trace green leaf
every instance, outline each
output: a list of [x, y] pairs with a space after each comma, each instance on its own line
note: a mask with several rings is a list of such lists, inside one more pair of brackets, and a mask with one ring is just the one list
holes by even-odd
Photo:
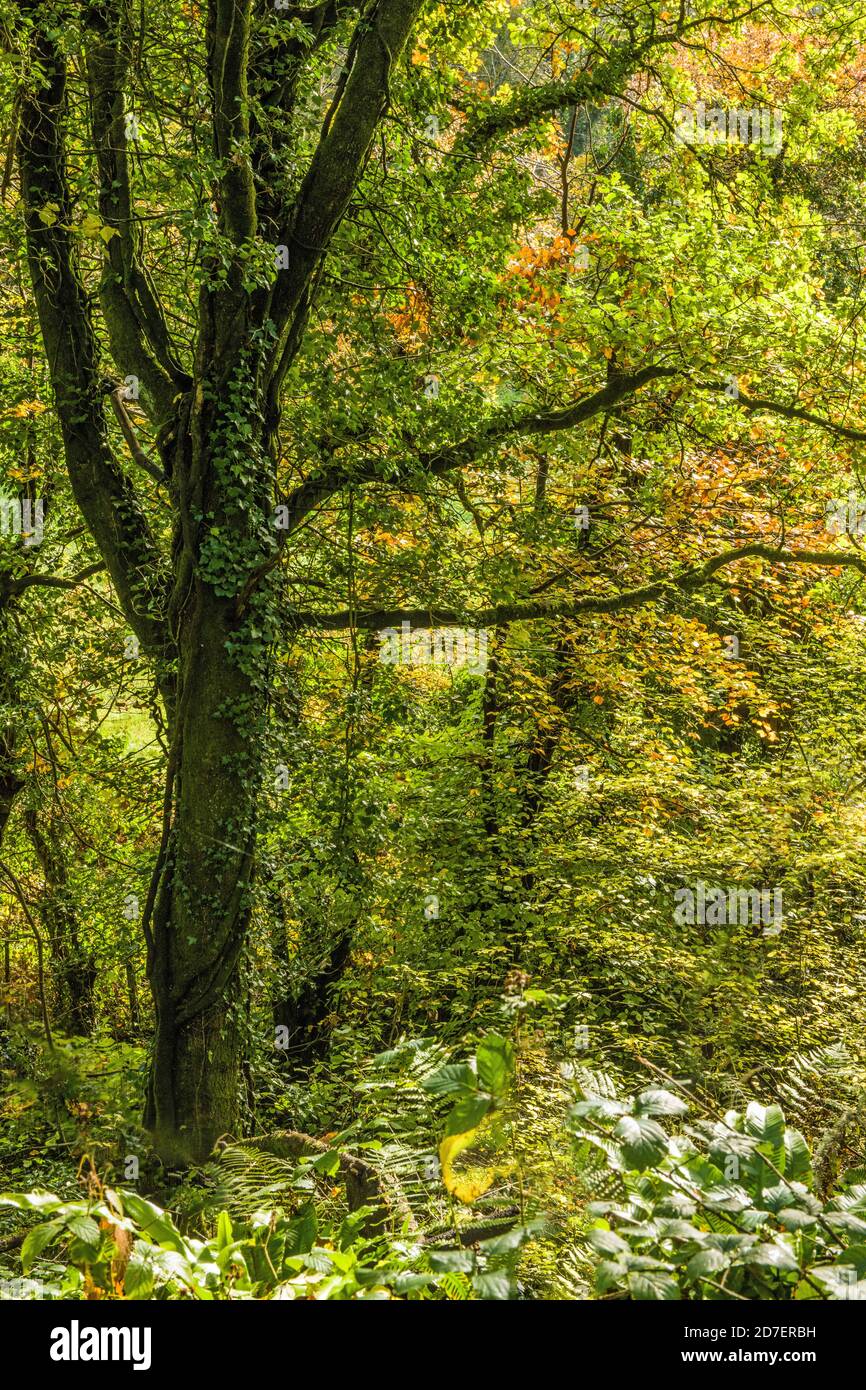
[[472, 1271], [475, 1265], [475, 1259], [469, 1252], [461, 1250], [431, 1252], [429, 1257], [431, 1268], [438, 1272], [448, 1272], [468, 1273]]
[[217, 1231], [216, 1235], [217, 1251], [220, 1252], [231, 1245], [233, 1238], [233, 1231], [231, 1219], [227, 1211], [222, 1211], [219, 1215], [217, 1223]]
[[0, 1206], [10, 1206], [17, 1209], [26, 1210], [39, 1210], [48, 1211], [65, 1205], [64, 1201], [53, 1194], [37, 1190], [33, 1192], [24, 1194], [4, 1193], [0, 1194]]
[[43, 1250], [59, 1236], [65, 1227], [66, 1223], [64, 1219], [57, 1219], [33, 1227], [26, 1235], [21, 1250], [22, 1267], [25, 1273], [29, 1270], [35, 1260]]
[[784, 1135], [785, 1162], [783, 1171], [786, 1178], [794, 1180], [809, 1178], [812, 1170], [810, 1152], [804, 1136], [796, 1129], [787, 1128]]
[[309, 1166], [317, 1172], [326, 1176], [332, 1176], [338, 1171], [340, 1160], [340, 1154], [338, 1150], [329, 1150], [329, 1151], [314, 1158], [311, 1162]]
[[90, 1215], [83, 1213], [77, 1213], [66, 1219], [67, 1229], [83, 1244], [91, 1249], [95, 1255], [101, 1243], [101, 1234], [98, 1224]]
[[753, 1101], [747, 1107], [745, 1119], [747, 1132], [775, 1149], [780, 1149], [784, 1146], [785, 1130], [785, 1122], [784, 1115], [780, 1107], [774, 1104], [764, 1107]]
[[617, 1100], [600, 1096], [590, 1096], [572, 1106], [571, 1114], [573, 1117], [610, 1118], [628, 1113], [628, 1106]]
[[176, 1251], [188, 1258], [190, 1253], [187, 1245], [169, 1217], [157, 1206], [136, 1194], [127, 1190], [120, 1190], [118, 1194], [126, 1214], [130, 1216], [147, 1239], [164, 1248]]
[[610, 1230], [597, 1228], [589, 1231], [587, 1238], [590, 1245], [601, 1254], [614, 1256], [630, 1253], [630, 1246], [621, 1236]]
[[811, 1276], [826, 1288], [830, 1299], [844, 1301], [852, 1300], [863, 1301], [866, 1297], [866, 1280], [858, 1280], [856, 1268], [853, 1264], [846, 1266], [813, 1266], [810, 1272]]
[[513, 1297], [514, 1289], [514, 1282], [505, 1272], [486, 1272], [473, 1277], [472, 1284], [480, 1298], [487, 1300], [507, 1301]]
[[780, 1243], [769, 1242], [756, 1245], [747, 1253], [747, 1263], [763, 1268], [774, 1268], [784, 1272], [798, 1272], [799, 1264], [790, 1249]]
[[700, 1229], [691, 1223], [681, 1219], [669, 1219], [659, 1223], [658, 1235], [660, 1240], [683, 1240], [687, 1241], [700, 1240], [704, 1234]]
[[480, 1086], [498, 1099], [502, 1098], [507, 1090], [514, 1065], [514, 1049], [512, 1043], [507, 1039], [495, 1034], [488, 1034], [480, 1043], [476, 1051], [477, 1073]]
[[804, 1230], [817, 1225], [817, 1218], [814, 1214], [794, 1208], [785, 1208], [777, 1213], [777, 1220], [786, 1230], [793, 1231]]
[[397, 1275], [393, 1282], [394, 1291], [399, 1294], [432, 1285], [436, 1282], [434, 1275], [419, 1273], [407, 1271]]
[[538, 1219], [521, 1226], [517, 1226], [510, 1230], [492, 1238], [480, 1241], [479, 1246], [488, 1256], [508, 1253], [519, 1248], [534, 1236], [539, 1235], [546, 1229], [547, 1223], [542, 1219]]
[[703, 1195], [703, 1201], [708, 1205], [720, 1210], [734, 1212], [742, 1211], [752, 1206], [752, 1200], [747, 1192], [740, 1186], [733, 1184], [717, 1184], [706, 1190]]
[[678, 1283], [670, 1274], [660, 1271], [641, 1271], [629, 1273], [628, 1284], [632, 1298], [636, 1301], [678, 1301], [682, 1298]]
[[695, 1280], [706, 1277], [711, 1277], [728, 1267], [730, 1263], [730, 1256], [715, 1248], [709, 1248], [700, 1251], [691, 1258], [686, 1265], [686, 1273], [690, 1278]]
[[827, 1224], [835, 1231], [841, 1231], [861, 1238], [866, 1237], [866, 1220], [852, 1212], [836, 1212], [826, 1211], [825, 1218]]
[[145, 1300], [150, 1298], [153, 1291], [155, 1280], [154, 1268], [150, 1261], [136, 1251], [131, 1257], [126, 1267], [123, 1284], [124, 1292], [127, 1298], [135, 1300]]
[[640, 1116], [655, 1116], [664, 1115], [680, 1117], [688, 1113], [688, 1105], [676, 1095], [664, 1089], [655, 1089], [651, 1088], [640, 1093], [635, 1100], [635, 1113]]
[[668, 1142], [666, 1133], [655, 1120], [636, 1116], [625, 1115], [620, 1118], [614, 1130], [614, 1135], [620, 1142], [623, 1158], [628, 1168], [638, 1171], [644, 1171], [658, 1163], [667, 1154]]
[[475, 1072], [466, 1063], [449, 1063], [422, 1081], [422, 1088], [435, 1095], [445, 1095], [456, 1094], [469, 1095], [476, 1092], [478, 1084]]
[[466, 1133], [476, 1127], [488, 1112], [493, 1104], [492, 1097], [486, 1095], [470, 1096], [458, 1102], [449, 1114], [445, 1131], [446, 1136]]
[[285, 1240], [284, 1251], [286, 1256], [301, 1254], [306, 1254], [311, 1251], [317, 1238], [318, 1230], [315, 1208], [310, 1204], [304, 1208], [302, 1212], [288, 1223]]

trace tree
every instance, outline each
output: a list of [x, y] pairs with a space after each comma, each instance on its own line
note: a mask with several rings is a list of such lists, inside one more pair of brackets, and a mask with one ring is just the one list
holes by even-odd
[[[421, 194], [427, 244], [448, 246], [448, 199], [492, 213], [506, 206], [509, 222], [490, 243], [499, 255], [532, 203], [532, 190], [513, 188], [498, 169], [477, 194], [475, 172], [513, 138], [535, 140], [545, 121], [571, 121], [567, 148], [556, 147], [562, 181], [561, 220], [566, 224], [578, 107], [630, 95], [646, 73], [666, 95], [666, 55], [701, 22], [638, 5], [618, 16], [611, 33], [571, 16], [568, 62], [560, 62], [545, 7], [529, 5], [517, 38], [540, 46], [547, 66], [542, 78], [495, 97], [450, 79], [448, 61], [472, 60], [511, 8], [496, 2], [476, 19], [469, 4], [449, 15], [418, 0], [266, 6], [246, 0], [211, 0], [206, 11], [155, 6], [140, 34], [126, 0], [20, 2], [15, 39], [29, 66], [18, 113], [17, 147], [30, 271], [72, 491], [129, 624], [152, 666], [169, 735], [161, 839], [143, 920], [157, 1021], [146, 1118], [165, 1159], [201, 1160], [221, 1134], [240, 1132], [243, 1006], [238, 983], [252, 903], [257, 823], [279, 625], [278, 574], [294, 555], [307, 562], [309, 518], [337, 496], [352, 510], [377, 488], [411, 493], [522, 448], [554, 449], [591, 421], [607, 420], [652, 389], [663, 413], [682, 405], [699, 417], [701, 393], [723, 396], [695, 301], [688, 302], [679, 343], [637, 318], [627, 290], [613, 309], [603, 359], [584, 361], [584, 388], [555, 400], [538, 388], [542, 333], [517, 365], [518, 386], [494, 403], [479, 389], [431, 426], [416, 422], [419, 360], [403, 339], [426, 296], [410, 286], [403, 318], [395, 321], [380, 395], [394, 390], [394, 408], [381, 431], [327, 399], [336, 369], [310, 323], [327, 298], [351, 319], [351, 293], [329, 287], [328, 274], [358, 267], [404, 266], [411, 246], [375, 245], [375, 195], [388, 179], [389, 145]], [[472, 605], [475, 623], [497, 625], [622, 611], [700, 589], [730, 565], [748, 559], [864, 569], [855, 553], [791, 547], [779, 538], [724, 546], [709, 557], [667, 555], [663, 573], [643, 563], [629, 581], [578, 595], [504, 596]], [[287, 610], [291, 625], [322, 632], [463, 621], [466, 611], [425, 594], [415, 604], [373, 603], [338, 610], [313, 607], [302, 581], [302, 601]], [[459, 125], [444, 168], [431, 175], [399, 121], [423, 116], [424, 105], [449, 106]], [[769, 413], [860, 441], [865, 432], [799, 402], [737, 392], [743, 418]], [[494, 325], [503, 279], [499, 269], [473, 309], [481, 329], [454, 321], [445, 335], [463, 359]], [[181, 55], [178, 95], [160, 99], [147, 89], [149, 72], [170, 80], [172, 59], [141, 57], [150, 38]], [[183, 150], [174, 163], [143, 158], [148, 118]], [[308, 432], [286, 400], [300, 373], [315, 407]], [[355, 246], [339, 236], [365, 206], [374, 209]], [[483, 251], [460, 284], [463, 320]], [[98, 207], [77, 217], [91, 175]], [[601, 318], [587, 314], [592, 355], [598, 348]], [[561, 228], [561, 251], [575, 250], [577, 229]], [[298, 463], [284, 492], [286, 454]], [[425, 77], [431, 48], [442, 62]], [[735, 8], [716, 27], [741, 23]], [[184, 27], [203, 21], [201, 41]]]

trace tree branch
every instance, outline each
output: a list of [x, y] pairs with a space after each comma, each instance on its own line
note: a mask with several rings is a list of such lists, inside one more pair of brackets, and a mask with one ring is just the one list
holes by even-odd
[[[516, 417], [513, 410], [499, 412], [479, 433], [438, 449], [421, 452], [405, 461], [389, 474], [387, 483], [397, 485], [420, 473], [435, 477], [474, 463], [489, 449], [509, 439], [551, 433], [570, 428], [612, 408], [619, 402], [653, 380], [680, 375], [677, 368], [660, 365], [648, 365], [634, 373], [614, 375], [602, 387], [567, 406], [553, 410], [533, 410]], [[342, 466], [329, 468], [299, 484], [287, 497], [288, 525], [281, 535], [281, 540], [290, 535], [312, 510], [349, 483], [377, 481], [382, 476], [375, 463], [357, 470]]]
[[277, 24], [285, 29], [285, 36], [275, 43], [273, 28], [268, 26], [261, 41], [253, 33], [249, 80], [252, 110], [250, 128], [259, 235], [278, 244], [283, 230], [288, 223], [281, 191], [282, 171], [278, 150], [286, 143], [298, 85], [306, 63], [333, 34], [342, 18], [361, 7], [352, 0], [324, 0], [313, 6], [297, 6], [277, 12]]
[[720, 569], [744, 559], [756, 558], [782, 564], [799, 564], [804, 566], [853, 568], [866, 575], [866, 558], [855, 552], [794, 551], [757, 542], [720, 553], [701, 566], [678, 575], [606, 596], [589, 595], [566, 604], [536, 603], [500, 604], [470, 613], [459, 613], [453, 609], [413, 608], [369, 611], [349, 610], [331, 614], [320, 614], [297, 611], [289, 615], [292, 626], [330, 631], [354, 628], [369, 630], [398, 627], [403, 621], [420, 628], [459, 626], [487, 627], [510, 622], [571, 619], [585, 613], [610, 613], [638, 607], [677, 592], [690, 592], [708, 583]]
[[211, 0], [208, 23], [208, 76], [211, 89], [215, 151], [222, 164], [219, 192], [219, 223], [221, 229], [237, 249], [254, 238], [256, 230], [256, 199], [251, 159], [248, 88], [247, 84], [250, 42], [251, 0]]
[[[731, 403], [753, 412], [767, 412], [789, 419], [797, 419], [816, 425], [841, 437], [857, 441], [866, 440], [866, 429], [860, 429], [843, 425], [798, 406], [786, 404], [768, 399], [751, 397], [739, 390], [737, 396], [731, 399]], [[726, 389], [725, 383], [694, 383], [697, 390], [708, 392], [720, 392]]]
[[110, 393], [112, 405], [125, 440], [135, 463], [159, 484], [165, 484], [168, 480], [162, 470], [153, 462], [139, 444], [135, 429], [124, 402], [124, 387], [119, 387]]
[[90, 41], [87, 47], [86, 64], [92, 128], [99, 178], [99, 210], [103, 223], [117, 233], [106, 242], [105, 267], [100, 288], [100, 300], [115, 360], [122, 373], [139, 376], [147, 402], [158, 427], [166, 423], [174, 413], [176, 394], [189, 386], [189, 377], [182, 369], [157, 296], [145, 274], [139, 258], [138, 235], [131, 192], [127, 147], [125, 93], [131, 36], [127, 15], [118, 0], [105, 0], [102, 5], [90, 7], [87, 14]]
[[13, 581], [8, 587], [8, 592], [12, 595], [17, 595], [33, 585], [66, 589], [73, 589], [90, 577], [105, 570], [105, 565], [101, 562], [96, 562], [79, 571], [76, 575], [67, 578], [60, 576], [36, 574], [27, 574]]
[[487, 102], [463, 127], [453, 145], [450, 157], [459, 161], [467, 160], [478, 161], [492, 144], [502, 136], [527, 127], [543, 117], [586, 103], [596, 104], [601, 100], [619, 95], [625, 82], [640, 70], [646, 54], [654, 45], [650, 41], [638, 46], [632, 41], [615, 45], [602, 63], [584, 68], [565, 81], [544, 83], [534, 86], [527, 85], [519, 88], [505, 101]]
[[97, 349], [70, 224], [72, 211], [62, 132], [66, 117], [66, 57], [39, 24], [51, 24], [51, 15], [34, 0], [23, 0], [23, 7], [33, 19], [32, 78], [22, 104], [18, 149], [29, 265], [73, 493], [108, 570], [126, 617], [148, 654], [165, 662], [171, 649], [163, 617], [168, 590], [164, 566], [134, 488], [115, 460], [108, 440], [97, 363]]
[[311, 296], [327, 247], [347, 208], [364, 167], [374, 135], [388, 102], [390, 78], [424, 0], [376, 0], [360, 17], [351, 40], [345, 68], [316, 149], [290, 215], [285, 238], [289, 251], [289, 267], [279, 272], [270, 298], [269, 315], [277, 327], [277, 340], [269, 377], [272, 410], [281, 382], [295, 352], [309, 307]]

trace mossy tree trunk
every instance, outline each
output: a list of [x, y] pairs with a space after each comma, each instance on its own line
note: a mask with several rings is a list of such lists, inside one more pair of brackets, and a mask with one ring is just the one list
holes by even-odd
[[[99, 298], [106, 342], [95, 330], [78, 256], [65, 145], [71, 75], [57, 39], [58, 17], [29, 0], [20, 7], [32, 27], [33, 83], [22, 105], [18, 144], [31, 274], [73, 493], [106, 565], [124, 613], [153, 669], [168, 719], [169, 751], [161, 844], [143, 919], [158, 1024], [145, 1117], [163, 1157], [174, 1163], [202, 1160], [220, 1135], [239, 1132], [242, 1121], [242, 1017], [239, 977], [249, 918], [263, 735], [269, 696], [269, 649], [276, 628], [269, 588], [278, 557], [273, 439], [279, 422], [281, 384], [300, 347], [328, 245], [349, 204], [387, 104], [390, 74], [405, 45], [422, 0], [378, 0], [367, 7], [328, 2], [298, 10], [281, 46], [256, 49], [251, 0], [211, 0], [207, 13], [206, 62], [210, 89], [217, 219], [213, 253], [203, 257], [194, 359], [182, 365], [191, 345], [175, 344], [141, 255], [125, 122], [131, 32], [120, 0], [68, 6], [85, 20], [87, 103], [98, 170], [100, 217], [108, 229]], [[283, 197], [273, 158], [274, 132], [294, 100], [300, 63], [347, 24], [346, 58], [335, 97], [299, 191]], [[135, 465], [168, 491], [175, 521], [169, 554], [149, 527], [141, 487], [114, 455], [106, 423], [106, 404], [120, 377], [135, 376], [158, 443], [158, 464], [136, 447], [129, 421], [123, 432]], [[301, 485], [290, 498], [285, 540], [306, 514], [345, 482], [338, 472], [328, 472]], [[270, 276], [251, 273], [251, 255], [272, 266], [277, 245], [289, 246], [289, 264]], [[253, 89], [258, 99], [256, 126], [249, 117]]]

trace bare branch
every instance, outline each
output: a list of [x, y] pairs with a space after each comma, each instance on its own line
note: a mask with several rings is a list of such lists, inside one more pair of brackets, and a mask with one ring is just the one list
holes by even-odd
[[135, 463], [146, 472], [159, 484], [164, 484], [167, 480], [162, 470], [153, 462], [139, 444], [135, 429], [124, 402], [124, 387], [117, 387], [111, 394], [112, 405], [125, 440]]

